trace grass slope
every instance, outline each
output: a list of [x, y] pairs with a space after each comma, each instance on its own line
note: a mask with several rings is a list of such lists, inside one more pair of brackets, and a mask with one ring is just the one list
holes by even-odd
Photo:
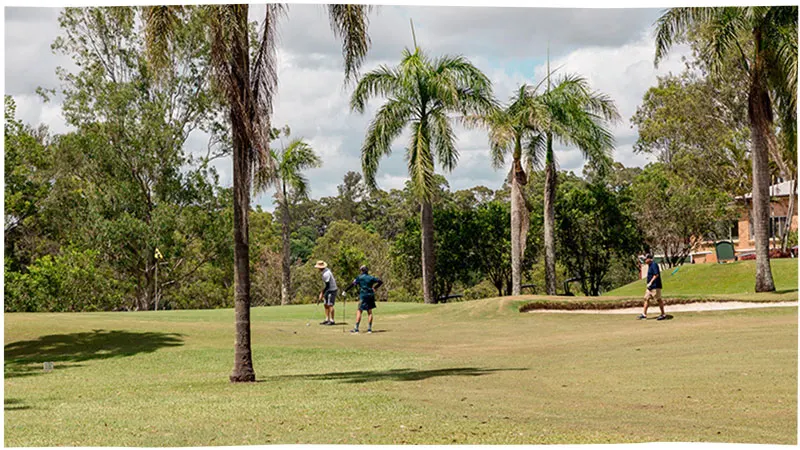
[[[340, 327], [320, 327], [321, 307], [306, 305], [253, 309], [253, 357], [259, 383], [232, 385], [226, 380], [232, 369], [233, 315], [232, 310], [62, 314], [5, 314], [5, 446], [182, 446], [302, 443], [393, 444], [409, 443], [512, 444], [611, 443], [661, 441], [688, 441], [796, 444], [797, 428], [797, 308], [683, 313], [666, 322], [638, 321], [626, 316], [518, 314], [519, 300], [495, 299], [442, 305], [378, 304], [375, 334], [349, 335]], [[55, 370], [46, 374], [41, 371], [43, 361], [55, 361]], [[354, 304], [346, 306], [351, 327]]]
[[[728, 264], [691, 264], [682, 266], [673, 276], [674, 269], [665, 269], [662, 273], [664, 287], [661, 294], [666, 297], [693, 296], [714, 296], [736, 294], [753, 294], [755, 283], [755, 261], [742, 261]], [[771, 263], [772, 273], [777, 293], [795, 292], [795, 299], [798, 288], [798, 259], [773, 259]], [[640, 297], [644, 294], [645, 286], [645, 279], [637, 281], [604, 294], [608, 296], [633, 296]]]

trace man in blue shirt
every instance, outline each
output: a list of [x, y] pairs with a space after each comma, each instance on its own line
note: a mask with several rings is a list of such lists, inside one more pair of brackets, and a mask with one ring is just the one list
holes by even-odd
[[355, 328], [350, 333], [358, 333], [360, 321], [362, 316], [362, 311], [367, 311], [368, 315], [368, 334], [372, 334], [373, 315], [372, 310], [376, 307], [374, 290], [380, 287], [384, 283], [379, 278], [369, 275], [367, 266], [360, 266], [361, 274], [342, 292], [344, 293], [352, 287], [357, 286], [359, 290], [360, 304], [357, 312]]
[[643, 313], [638, 318], [643, 320], [647, 318], [647, 312], [649, 304], [649, 300], [653, 299], [658, 301], [661, 313], [661, 315], [657, 317], [657, 320], [662, 320], [666, 319], [664, 308], [664, 304], [661, 296], [662, 284], [659, 267], [658, 264], [653, 261], [653, 254], [646, 254], [645, 262], [648, 266], [648, 270], [646, 278], [647, 285], [644, 300], [644, 308]]

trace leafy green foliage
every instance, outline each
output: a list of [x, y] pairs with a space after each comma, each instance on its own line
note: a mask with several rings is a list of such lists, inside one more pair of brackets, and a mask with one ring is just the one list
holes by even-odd
[[730, 82], [724, 83], [709, 77], [703, 78], [693, 69], [688, 69], [679, 76], [671, 75], [659, 78], [658, 85], [649, 89], [631, 122], [638, 127], [639, 137], [633, 149], [638, 152], [653, 154], [675, 172], [711, 187], [722, 185], [725, 190], [736, 195], [743, 195], [751, 190], [752, 171], [749, 148], [750, 142], [750, 132], [747, 120], [747, 104], [740, 85]]
[[340, 290], [345, 288], [358, 274], [358, 270], [361, 265], [368, 265], [371, 274], [384, 280], [384, 287], [376, 292], [377, 298], [383, 301], [387, 300], [387, 292], [393, 288], [395, 281], [390, 267], [389, 246], [377, 233], [371, 232], [352, 222], [336, 221], [331, 224], [324, 236], [318, 239], [310, 258], [305, 264], [294, 268], [293, 279], [295, 278], [297, 302], [302, 303], [314, 302], [319, 294], [322, 284], [318, 270], [313, 267], [317, 260], [325, 260], [336, 278]]
[[557, 213], [557, 238], [560, 249], [558, 255], [571, 277], [578, 277], [583, 294], [595, 296], [613, 287], [607, 277], [615, 257], [619, 260], [628, 262], [628, 268], [636, 268], [635, 260], [642, 247], [641, 237], [635, 221], [628, 206], [630, 201], [625, 192], [617, 193], [598, 181], [590, 184], [581, 181], [574, 183], [562, 183], [556, 205]]
[[736, 211], [730, 204], [730, 196], [722, 191], [701, 186], [670, 171], [661, 163], [652, 163], [646, 167], [630, 187], [635, 206], [634, 214], [643, 233], [646, 245], [655, 251], [663, 253], [670, 266], [681, 264], [685, 259], [709, 234], [720, 221], [734, 219]]
[[[452, 294], [456, 285], [469, 287], [477, 284], [486, 277], [494, 287], [497, 295], [509, 294], [510, 290], [510, 210], [509, 204], [493, 201], [471, 208], [462, 208], [452, 205], [434, 210], [434, 226], [437, 230], [434, 240], [436, 281], [434, 285], [436, 298]], [[419, 219], [415, 217], [407, 220], [403, 231], [394, 242], [393, 251], [396, 270], [407, 280], [419, 278], [421, 274], [420, 255], [420, 232]]]
[[132, 287], [130, 283], [118, 280], [112, 268], [102, 262], [97, 251], [86, 250], [82, 251], [71, 248], [64, 248], [60, 254], [43, 256], [30, 265], [26, 273], [6, 271], [4, 307], [6, 311], [49, 311], [53, 312], [76, 311], [97, 311], [108, 310], [118, 307], [126, 295], [130, 293]]

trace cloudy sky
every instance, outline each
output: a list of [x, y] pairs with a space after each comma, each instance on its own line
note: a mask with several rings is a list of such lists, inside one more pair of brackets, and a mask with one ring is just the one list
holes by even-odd
[[[505, 101], [521, 83], [537, 84], [544, 76], [548, 42], [552, 67], [563, 66], [562, 72], [585, 75], [592, 87], [613, 97], [624, 119], [613, 128], [616, 139], [615, 159], [627, 166], [644, 166], [648, 159], [631, 151], [638, 132], [629, 123], [645, 91], [656, 82], [656, 75], [682, 71], [685, 48], [677, 47], [658, 69], [654, 68], [653, 24], [661, 12], [657, 9], [558, 9], [506, 7], [406, 6], [384, 5], [375, 10], [370, 23], [372, 46], [362, 73], [382, 64], [397, 65], [403, 48], [412, 46], [409, 18], [413, 18], [418, 44], [430, 55], [463, 54], [492, 79], [495, 95]], [[277, 126], [290, 125], [293, 137], [304, 137], [324, 160], [324, 167], [309, 171], [312, 198], [335, 195], [337, 186], [348, 169], [360, 171], [360, 148], [368, 123], [380, 102], [373, 101], [364, 115], [349, 112], [349, 89], [344, 88], [341, 46], [331, 33], [325, 9], [319, 5], [293, 4], [280, 27], [279, 67], [279, 90], [273, 122]], [[35, 93], [36, 87], [57, 88], [56, 67], [71, 67], [70, 60], [52, 53], [49, 47], [59, 32], [58, 21], [59, 7], [6, 7], [5, 12], [5, 94], [13, 96], [18, 106], [17, 115], [29, 124], [45, 123], [56, 133], [68, 130], [60, 113], [59, 98], [45, 104]], [[447, 176], [453, 191], [481, 184], [498, 190], [508, 169], [494, 171], [489, 164], [486, 132], [458, 130], [459, 166]], [[395, 142], [392, 156], [382, 161], [377, 177], [382, 189], [401, 188], [407, 177], [404, 135]], [[560, 168], [580, 173], [584, 162], [578, 149], [555, 147]], [[196, 132], [187, 142], [187, 151], [204, 154], [208, 137]], [[231, 159], [215, 161], [223, 185], [231, 185]], [[263, 193], [254, 202], [272, 211], [272, 196]], [[257, 21], [263, 12], [262, 6], [252, 5], [251, 18]]]

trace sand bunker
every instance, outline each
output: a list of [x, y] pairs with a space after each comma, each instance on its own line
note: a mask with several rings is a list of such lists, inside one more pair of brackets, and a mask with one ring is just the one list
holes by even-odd
[[[665, 309], [668, 314], [676, 312], [691, 312], [740, 309], [756, 308], [785, 307], [798, 306], [798, 302], [794, 301], [792, 302], [758, 303], [748, 302], [703, 302], [675, 305], [666, 305]], [[606, 309], [607, 310], [555, 310], [551, 309], [543, 310], [531, 310], [530, 313], [568, 313], [591, 314], [640, 314], [643, 307], [636, 307], [634, 308]], [[658, 315], [658, 303], [649, 305], [648, 318], [651, 313]]]

